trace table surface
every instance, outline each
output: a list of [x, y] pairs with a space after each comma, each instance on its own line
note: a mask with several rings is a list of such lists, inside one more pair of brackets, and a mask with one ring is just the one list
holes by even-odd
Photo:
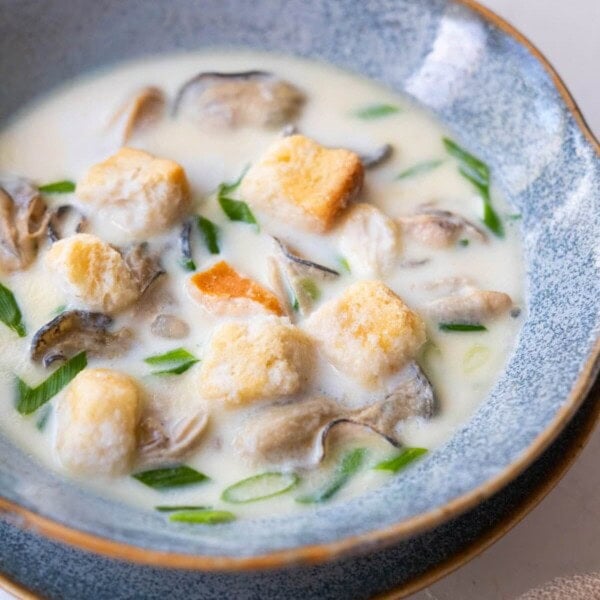
[[[409, 600], [515, 600], [520, 595], [557, 577], [593, 573], [600, 574], [600, 470], [597, 465], [600, 454], [600, 428], [598, 428], [575, 465], [543, 502], [506, 536], [476, 559], [427, 589], [411, 596]], [[510, 21], [542, 51], [559, 72], [574, 96], [593, 131], [600, 137], [600, 83], [597, 73], [597, 60], [600, 55], [600, 36], [596, 30], [600, 21], [600, 0], [483, 0], [482, 3]], [[12, 596], [0, 590], [0, 600], [12, 600]]]

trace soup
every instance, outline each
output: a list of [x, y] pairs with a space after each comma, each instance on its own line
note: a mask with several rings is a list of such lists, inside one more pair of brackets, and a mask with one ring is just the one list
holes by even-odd
[[380, 85], [324, 65], [265, 54], [212, 52], [154, 59], [117, 67], [70, 84], [20, 114], [0, 133], [1, 267], [1, 426], [28, 452], [63, 475], [143, 510], [162, 509], [171, 520], [210, 525], [239, 517], [307, 510], [321, 503], [339, 501], [379, 486], [443, 443], [485, 397], [506, 362], [523, 318], [523, 272], [517, 220], [495, 186], [488, 167], [429, 115]]

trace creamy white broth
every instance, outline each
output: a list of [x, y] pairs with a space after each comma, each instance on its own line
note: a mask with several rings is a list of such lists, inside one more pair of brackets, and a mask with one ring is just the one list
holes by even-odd
[[[118, 132], [107, 127], [113, 113], [133, 91], [148, 84], [160, 85], [171, 99], [184, 81], [201, 71], [239, 71], [259, 68], [280, 75], [303, 91], [307, 98], [296, 124], [301, 133], [325, 145], [367, 153], [388, 142], [395, 148], [390, 160], [367, 172], [360, 200], [377, 206], [392, 219], [411, 214], [425, 203], [435, 202], [436, 208], [453, 211], [479, 225], [482, 204], [472, 185], [459, 174], [456, 161], [448, 157], [441, 140], [448, 132], [426, 113], [378, 84], [324, 65], [291, 58], [246, 52], [228, 53], [217, 51], [133, 62], [74, 82], [22, 112], [0, 134], [0, 172], [24, 176], [40, 184], [63, 179], [78, 180], [91, 165], [116, 152], [120, 145]], [[225, 319], [210, 315], [188, 295], [185, 283], [191, 274], [180, 267], [179, 226], [150, 239], [153, 248], [163, 248], [162, 263], [167, 273], [160, 283], [178, 302], [169, 312], [180, 316], [192, 328], [189, 336], [179, 341], [152, 336], [147, 322], [137, 316], [135, 307], [116, 316], [115, 328], [126, 325], [135, 330], [135, 341], [128, 354], [112, 358], [89, 358], [89, 366], [102, 366], [127, 372], [139, 381], [148, 402], [166, 402], [183, 412], [205, 407], [210, 411], [210, 424], [197, 449], [183, 462], [212, 477], [208, 483], [158, 493], [126, 475], [108, 478], [75, 478], [102, 493], [148, 509], [158, 504], [203, 504], [230, 509], [219, 498], [225, 486], [267, 469], [245, 464], [229, 445], [248, 410], [224, 408], [219, 402], [202, 400], [196, 384], [200, 363], [181, 375], [160, 379], [142, 359], [182, 346], [201, 359], [213, 329]], [[193, 236], [194, 257], [200, 271], [221, 260], [269, 288], [265, 258], [272, 253], [271, 234], [280, 237], [312, 261], [340, 270], [335, 234], [319, 235], [296, 230], [253, 208], [260, 227], [228, 221], [212, 194], [220, 183], [234, 181], [248, 164], [257, 161], [268, 145], [281, 136], [281, 130], [254, 127], [203, 131], [184, 119], [165, 119], [135, 135], [126, 145], [178, 162], [185, 168], [197, 210], [220, 226], [220, 255], [208, 255], [199, 235]], [[485, 324], [489, 331], [474, 333], [447, 333], [439, 331], [435, 322], [427, 321], [430, 343], [419, 359], [435, 389], [440, 407], [432, 420], [413, 420], [401, 425], [405, 445], [433, 449], [445, 442], [486, 396], [506, 361], [523, 318], [505, 316]], [[489, 233], [489, 242], [434, 250], [404, 237], [396, 268], [383, 280], [416, 312], [441, 294], [426, 289], [429, 283], [450, 277], [469, 277], [479, 289], [505, 292], [512, 297], [514, 306], [523, 308], [523, 270], [517, 225], [505, 217], [513, 212], [494, 188], [492, 200], [507, 232], [502, 240]], [[46, 407], [25, 418], [14, 409], [14, 374], [33, 385], [47, 377], [48, 371], [30, 361], [28, 352], [32, 334], [55, 315], [59, 306], [78, 307], [64, 294], [42, 264], [48, 242], [43, 243], [35, 264], [26, 271], [3, 275], [1, 281], [14, 292], [27, 324], [28, 337], [23, 339], [0, 325], [0, 426], [26, 450], [53, 469], [66, 473], [54, 449], [55, 409], [42, 432], [35, 426]], [[367, 467], [398, 452], [380, 437], [353, 428], [335, 435], [322, 468], [302, 472], [302, 491], [327, 480], [345, 448], [362, 445], [370, 449]], [[373, 395], [320, 359], [309, 386], [299, 397], [320, 391], [352, 406], [367, 404]], [[257, 515], [308, 509], [294, 500], [298, 490], [266, 501], [234, 506], [236, 514]], [[391, 475], [365, 467], [330, 501], [338, 501], [383, 483]], [[357, 109], [380, 102], [400, 106], [401, 112], [380, 119], [360, 120], [354, 114]], [[321, 295], [315, 307], [338, 295], [357, 278], [345, 272], [335, 281], [319, 283]], [[113, 244], [129, 242], [127, 234], [90, 216], [92, 232]], [[396, 180], [396, 175], [421, 161], [444, 160], [438, 168], [411, 178]], [[45, 196], [50, 206], [76, 202], [75, 194]], [[64, 395], [63, 391], [48, 403], [55, 408]], [[424, 265], [410, 267], [405, 264], [427, 258]]]

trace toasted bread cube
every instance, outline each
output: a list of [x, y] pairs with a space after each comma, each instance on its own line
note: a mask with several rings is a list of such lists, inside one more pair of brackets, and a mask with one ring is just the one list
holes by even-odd
[[419, 315], [409, 309], [397, 295], [380, 281], [360, 281], [347, 288], [342, 295], [322, 305], [305, 323], [306, 331], [318, 341], [321, 350], [336, 368], [352, 377], [367, 387], [374, 387], [386, 376], [400, 369], [413, 359], [426, 339], [425, 324]]
[[188, 284], [191, 295], [209, 312], [214, 315], [243, 316], [261, 314], [273, 314], [282, 316], [284, 312], [279, 299], [271, 292], [253, 280], [240, 274], [225, 261], [220, 261], [205, 271], [197, 273], [190, 277]]
[[69, 295], [89, 309], [109, 313], [116, 312], [126, 307], [136, 300], [139, 294], [138, 287], [130, 270], [120, 253], [98, 237], [90, 234], [76, 234], [53, 244], [45, 256], [45, 263], [58, 277], [62, 286]]
[[257, 164], [251, 167], [242, 182], [240, 191], [243, 198], [252, 205], [293, 226], [316, 232], [324, 232], [330, 229], [339, 213], [359, 192], [363, 181], [363, 168], [359, 155], [344, 149], [329, 149], [302, 135], [293, 135], [276, 141]]
[[177, 163], [170, 160], [157, 158], [150, 154], [140, 150], [124, 147], [111, 157], [91, 167], [78, 184], [76, 190], [77, 197], [85, 204], [89, 204], [94, 210], [99, 220], [107, 220], [121, 230], [135, 237], [143, 238], [161, 231], [171, 226], [188, 211], [190, 203], [190, 195], [188, 182], [183, 168]]
[[258, 401], [281, 397], [299, 392], [309, 377], [312, 363], [311, 344], [307, 335], [286, 321], [275, 317], [255, 317], [245, 322], [228, 322], [221, 325], [213, 334], [206, 354], [202, 362], [199, 379], [200, 392], [204, 398], [221, 400], [230, 405], [245, 405]]
[[338, 246], [342, 254], [348, 261], [352, 271], [362, 277], [376, 277], [386, 274], [394, 265], [400, 249], [400, 241], [398, 225], [380, 210], [372, 205], [364, 203], [357, 203], [348, 209], [343, 216], [338, 231]]
[[70, 384], [58, 407], [56, 448], [62, 464], [73, 473], [89, 475], [116, 475], [126, 473], [131, 467], [136, 447], [136, 430], [141, 411], [140, 394], [136, 382], [128, 375], [108, 369], [97, 369], [87, 368], [80, 372]]

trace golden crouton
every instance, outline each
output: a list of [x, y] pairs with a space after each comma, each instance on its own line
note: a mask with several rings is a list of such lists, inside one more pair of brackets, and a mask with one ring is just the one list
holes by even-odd
[[62, 464], [71, 471], [78, 474], [97, 475], [114, 475], [126, 473], [131, 466], [136, 446], [136, 430], [141, 411], [139, 390], [134, 380], [127, 375], [108, 369], [94, 369], [88, 368], [79, 373], [68, 387], [65, 397], [61, 399], [57, 413], [57, 429], [56, 448]]
[[396, 294], [380, 281], [361, 281], [352, 285], [340, 296], [321, 306], [306, 322], [306, 330], [317, 340], [324, 355], [339, 369], [368, 387], [372, 387], [379, 382], [380, 378], [400, 369], [413, 359], [426, 339], [425, 324], [419, 315], [410, 310]]
[[343, 216], [339, 229], [338, 246], [342, 254], [348, 261], [353, 273], [366, 277], [377, 277], [385, 274], [393, 267], [399, 252], [399, 229], [396, 223], [375, 206], [364, 203], [357, 203], [348, 209]]
[[257, 164], [251, 167], [242, 182], [240, 191], [244, 200], [283, 221], [310, 231], [325, 232], [331, 227], [340, 212], [359, 192], [363, 181], [363, 168], [359, 155], [344, 149], [329, 149], [302, 135], [293, 135], [276, 141]]
[[220, 399], [231, 405], [242, 405], [292, 394], [299, 392], [308, 378], [312, 362], [311, 346], [308, 338], [302, 331], [283, 320], [273, 317], [257, 317], [245, 322], [229, 322], [221, 325], [213, 334], [200, 371], [199, 385], [202, 396], [209, 399]]
[[285, 313], [279, 300], [274, 294], [251, 279], [242, 275], [235, 270], [225, 261], [220, 261], [207, 270], [193, 275], [189, 280], [189, 288], [192, 295], [199, 302], [211, 313], [217, 315], [240, 316], [269, 313], [281, 316]]
[[110, 313], [116, 312], [126, 307], [136, 300], [139, 294], [138, 287], [130, 270], [120, 253], [96, 236], [89, 234], [76, 234], [53, 244], [45, 256], [46, 266], [56, 274], [65, 291], [89, 309]]
[[150, 154], [140, 150], [124, 147], [111, 157], [91, 167], [77, 185], [76, 194], [82, 202], [92, 206], [99, 220], [107, 220], [124, 232], [137, 237], [146, 237], [169, 227], [185, 214], [189, 207], [190, 201], [189, 185], [183, 168], [178, 164], [170, 160], [157, 158]]

